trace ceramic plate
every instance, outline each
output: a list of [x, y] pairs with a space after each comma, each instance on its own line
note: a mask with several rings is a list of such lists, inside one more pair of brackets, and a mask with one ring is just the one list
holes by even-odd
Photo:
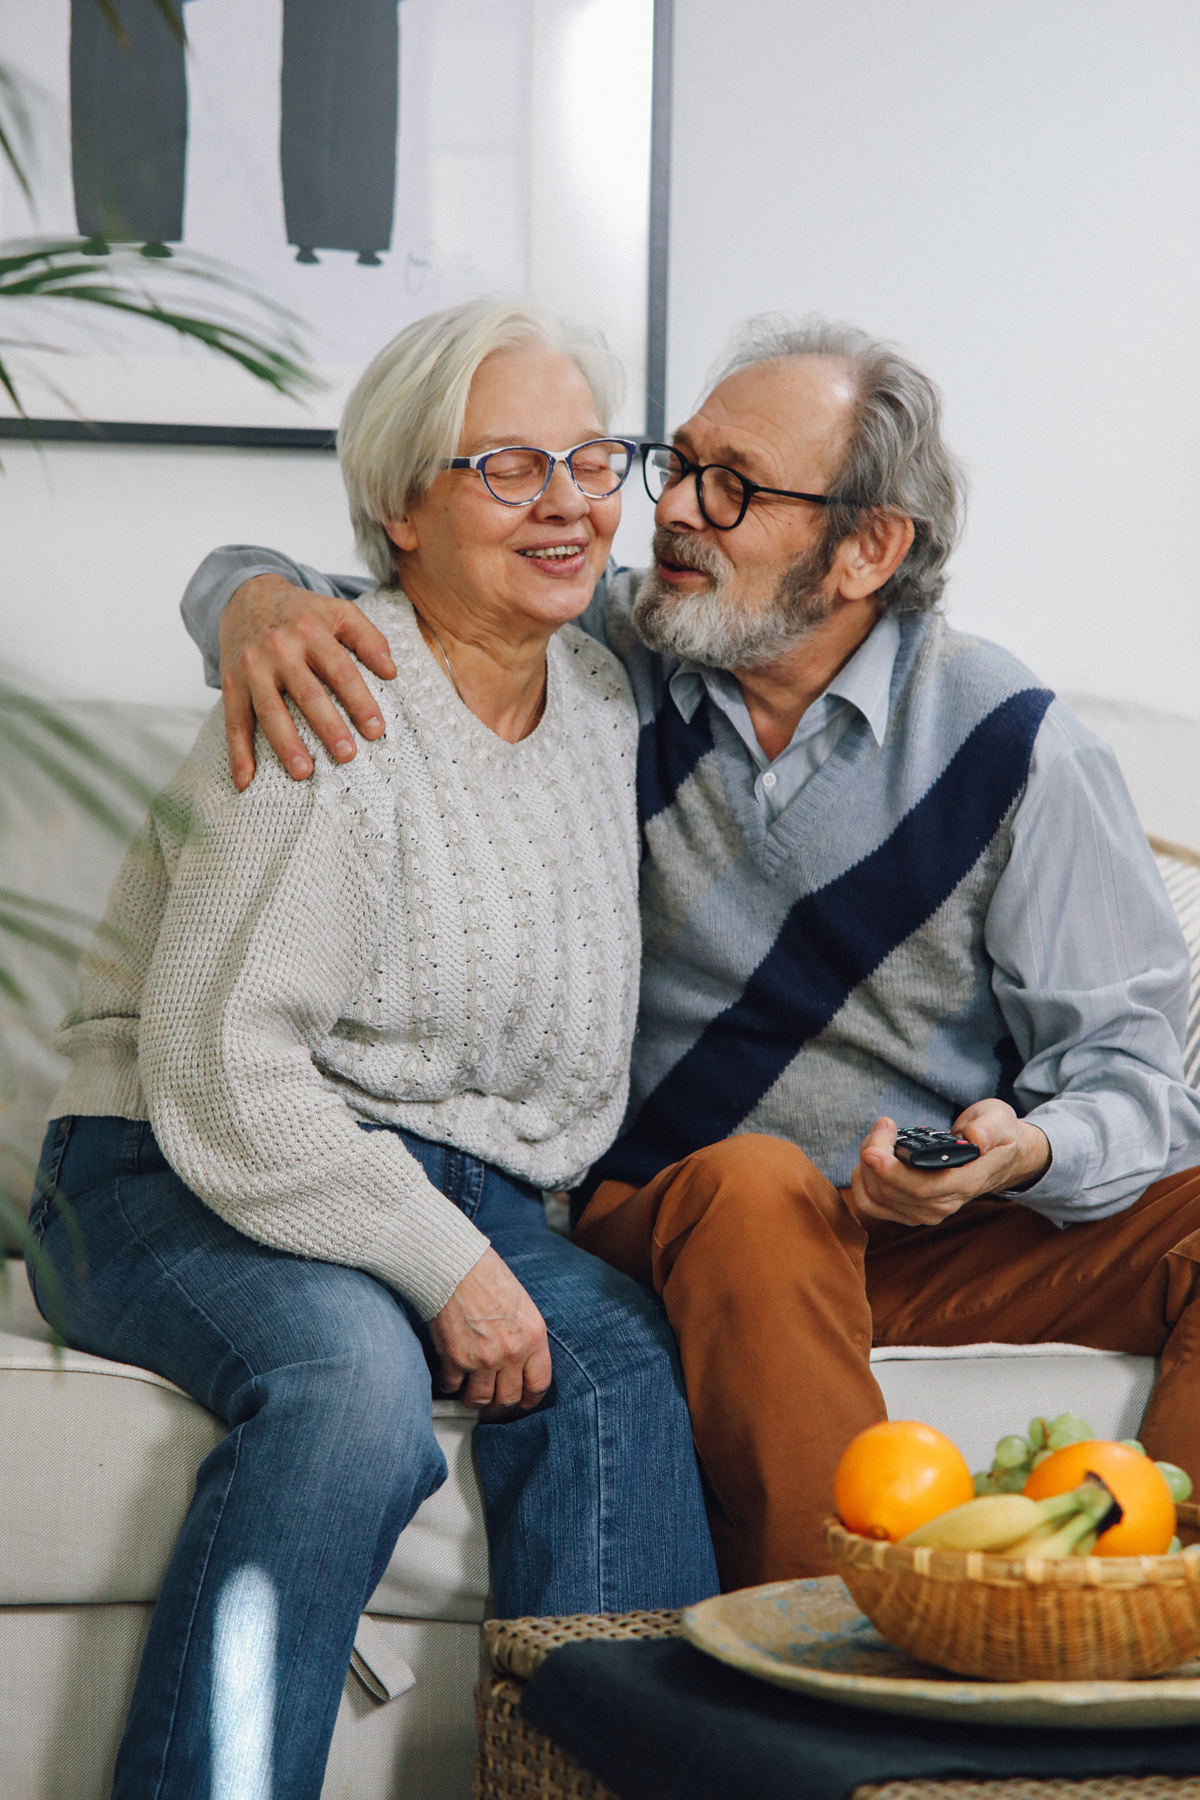
[[1200, 1656], [1157, 1678], [1132, 1681], [998, 1683], [962, 1678], [917, 1661], [885, 1642], [858, 1609], [839, 1577], [773, 1583], [713, 1598], [684, 1611], [683, 1632], [699, 1649], [736, 1668], [783, 1687], [856, 1707], [930, 1717], [1027, 1726], [1135, 1727], [1200, 1723]]

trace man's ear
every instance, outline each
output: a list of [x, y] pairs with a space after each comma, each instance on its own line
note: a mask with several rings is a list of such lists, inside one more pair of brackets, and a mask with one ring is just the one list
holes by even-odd
[[384, 527], [389, 537], [398, 550], [407, 553], [415, 551], [418, 546], [418, 533], [407, 513], [398, 518], [386, 521]]
[[839, 592], [845, 599], [863, 599], [882, 588], [900, 565], [914, 542], [915, 528], [912, 520], [880, 511], [873, 511], [867, 515], [860, 527], [841, 547], [838, 559], [842, 566]]

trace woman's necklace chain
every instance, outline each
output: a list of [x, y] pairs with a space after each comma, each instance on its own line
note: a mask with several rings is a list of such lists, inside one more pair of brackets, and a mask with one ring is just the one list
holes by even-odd
[[449, 678], [457, 696], [463, 704], [467, 704], [454, 674], [450, 660], [438, 634], [428, 620], [424, 619], [423, 615], [417, 614], [432, 636], [445, 664]]
[[[455, 677], [451, 662], [440, 637], [430, 622], [414, 605], [413, 612], [433, 639], [445, 665], [449, 679], [456, 694], [462, 704], [468, 706]], [[548, 668], [544, 673], [542, 689], [530, 718], [536, 717], [545, 699], [548, 675]]]

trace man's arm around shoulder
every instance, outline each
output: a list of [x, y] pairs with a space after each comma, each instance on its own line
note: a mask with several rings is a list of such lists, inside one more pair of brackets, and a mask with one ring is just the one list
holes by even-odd
[[[294, 780], [307, 779], [314, 767], [284, 700], [289, 696], [335, 759], [351, 761], [356, 749], [336, 700], [364, 738], [376, 739], [385, 725], [355, 659], [383, 680], [395, 679], [396, 670], [385, 638], [353, 602], [375, 585], [366, 577], [329, 576], [274, 551], [253, 546], [227, 546], [211, 553], [194, 573], [180, 606], [186, 627], [204, 655], [207, 682], [222, 687], [231, 770], [236, 786], [244, 791], [255, 775], [253, 744], [256, 722]], [[579, 624], [600, 642], [606, 643], [606, 593], [611, 562]]]
[[353, 602], [374, 585], [368, 577], [328, 576], [271, 550], [250, 546], [227, 546], [211, 553], [194, 573], [180, 606], [186, 627], [203, 652], [207, 682], [222, 686], [231, 771], [237, 788], [245, 790], [255, 775], [253, 744], [256, 721], [293, 779], [307, 779], [314, 767], [284, 701], [290, 697], [337, 761], [350, 761], [355, 745], [331, 693], [363, 736], [371, 740], [383, 734], [383, 718], [357, 667], [359, 661], [382, 679], [393, 679], [396, 672], [385, 637]]

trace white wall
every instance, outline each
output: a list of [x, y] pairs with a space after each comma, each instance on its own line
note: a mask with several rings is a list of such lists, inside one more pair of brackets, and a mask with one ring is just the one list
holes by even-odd
[[0, 663], [29, 673], [45, 688], [62, 693], [164, 703], [205, 704], [214, 698], [204, 687], [200, 663], [179, 619], [178, 605], [186, 579], [202, 556], [221, 541], [281, 544], [321, 567], [352, 571], [356, 566], [337, 462], [320, 453], [50, 445], [40, 453], [22, 444], [4, 443], [0, 487]]
[[[756, 309], [822, 310], [898, 340], [943, 384], [950, 436], [972, 472], [971, 519], [950, 587], [954, 621], [1009, 644], [1055, 686], [1151, 701], [1200, 717], [1200, 610], [1191, 544], [1200, 488], [1200, 342], [1195, 329], [1200, 217], [1195, 198], [1200, 156], [1200, 11], [1191, 0], [845, 0], [835, 8], [804, 0], [677, 0], [669, 419], [684, 418], [729, 327]], [[43, 456], [7, 444], [0, 486], [0, 656], [74, 691], [181, 700], [197, 697], [197, 663], [176, 616], [180, 589], [203, 550], [222, 541], [274, 542], [326, 567], [354, 567], [333, 459], [318, 455], [48, 447]], [[617, 552], [638, 561], [649, 508], [632, 494]]]
[[740, 317], [768, 308], [846, 317], [903, 345], [944, 387], [950, 439], [969, 465], [971, 516], [950, 589], [953, 621], [1012, 647], [1053, 685], [1154, 702], [1200, 717], [1200, 571], [1192, 552], [1200, 493], [1200, 338], [1197, 333], [1197, 277], [1200, 272], [1200, 10], [1189, 0], [842, 0], [677, 0], [668, 415], [676, 423], [689, 412], [724, 335]]

